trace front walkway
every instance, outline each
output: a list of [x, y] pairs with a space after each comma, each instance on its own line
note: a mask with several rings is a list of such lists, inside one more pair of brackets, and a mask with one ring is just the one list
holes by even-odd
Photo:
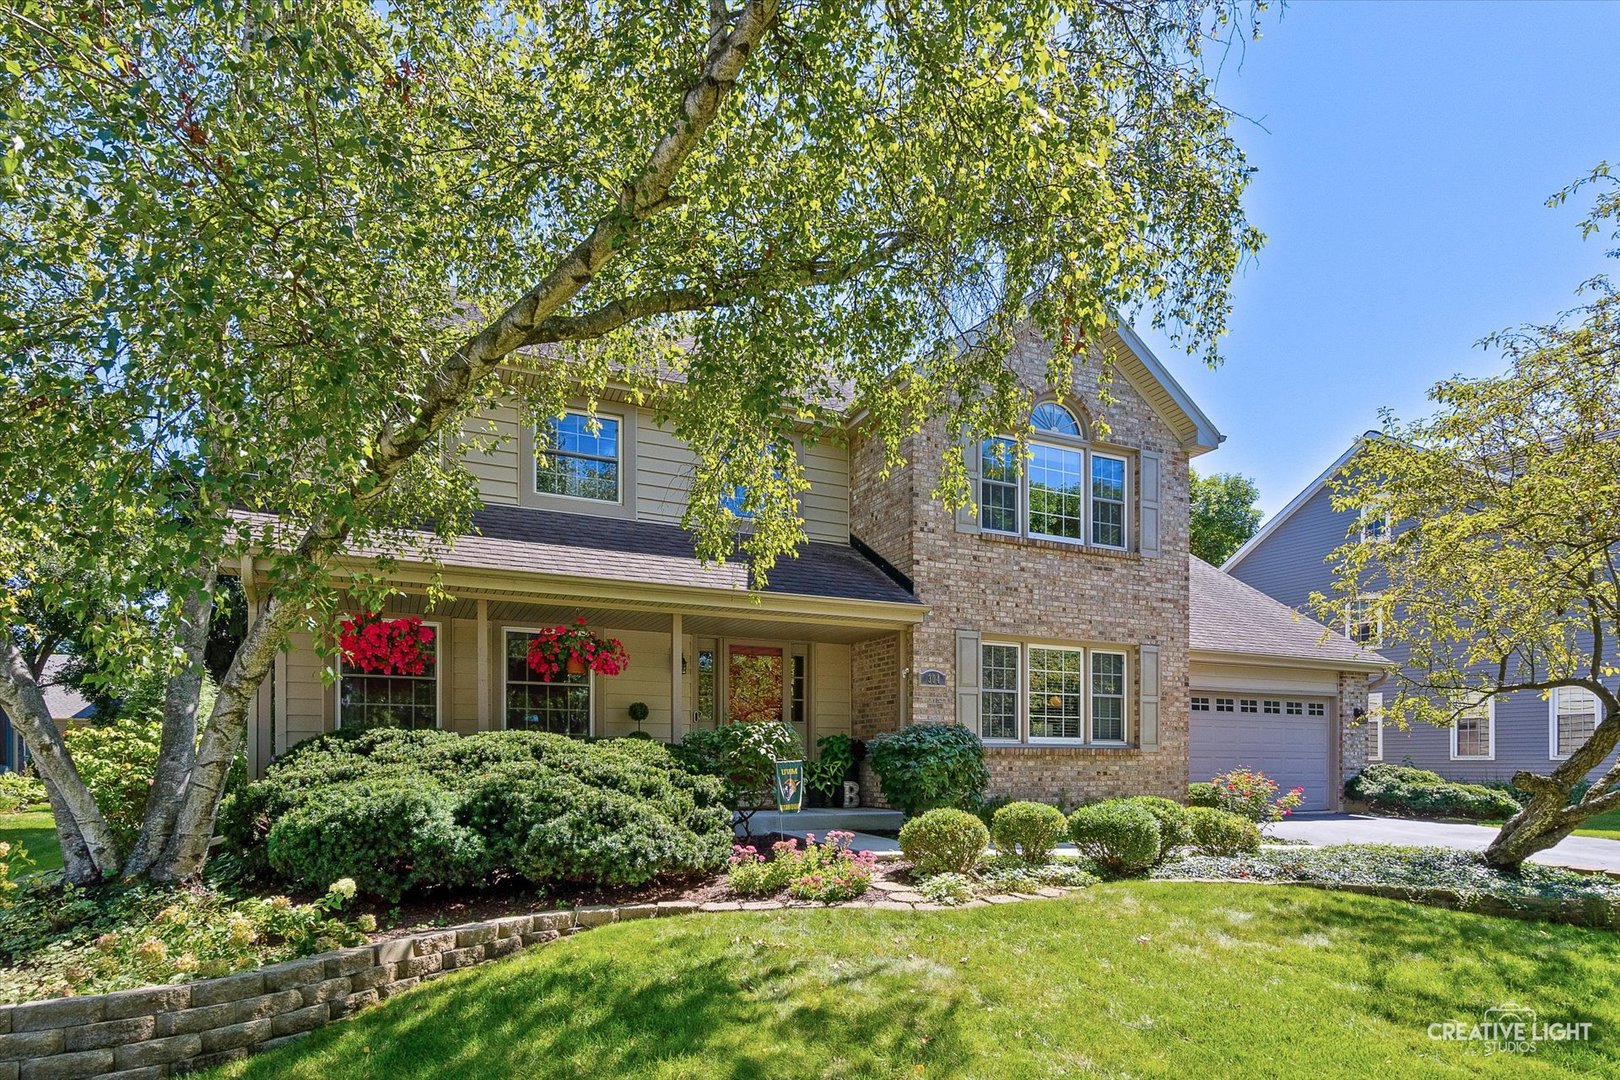
[[[1495, 827], [1338, 813], [1301, 814], [1267, 828], [1266, 832], [1279, 838], [1301, 840], [1317, 846], [1340, 844], [1380, 844], [1447, 847], [1482, 851], [1498, 831]], [[1620, 873], [1620, 841], [1591, 837], [1570, 836], [1555, 846], [1532, 857], [1531, 861], [1579, 869]]]

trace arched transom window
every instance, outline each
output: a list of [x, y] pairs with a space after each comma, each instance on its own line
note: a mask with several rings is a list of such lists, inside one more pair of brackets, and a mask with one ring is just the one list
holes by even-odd
[[1075, 414], [1056, 401], [1041, 402], [1032, 411], [1028, 458], [1020, 462], [1015, 440], [1003, 436], [981, 443], [978, 466], [981, 527], [988, 531], [1073, 542], [1122, 551], [1128, 544], [1127, 495], [1129, 464], [1124, 456], [1095, 449], [1086, 442], [1084, 429]]

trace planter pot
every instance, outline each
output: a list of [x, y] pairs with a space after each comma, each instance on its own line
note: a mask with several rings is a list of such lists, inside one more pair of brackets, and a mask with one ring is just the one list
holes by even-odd
[[577, 676], [584, 675], [587, 670], [586, 662], [580, 657], [571, 655], [567, 663], [565, 669], [568, 676]]

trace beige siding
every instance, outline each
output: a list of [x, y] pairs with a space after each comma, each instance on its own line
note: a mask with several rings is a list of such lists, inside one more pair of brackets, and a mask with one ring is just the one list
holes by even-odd
[[444, 624], [448, 662], [442, 665], [442, 673], [447, 682], [440, 690], [443, 707], [441, 726], [464, 735], [478, 731], [477, 702], [477, 623], [473, 620], [454, 620]]
[[636, 419], [637, 474], [636, 495], [638, 520], [679, 524], [684, 512], [696, 459], [689, 447], [670, 431], [655, 424], [650, 414], [637, 410]]
[[847, 448], [827, 443], [803, 446], [801, 456], [809, 486], [802, 498], [802, 514], [808, 536], [813, 540], [847, 544], [850, 533], [849, 514], [849, 470]]
[[622, 641], [630, 659], [629, 665], [621, 674], [611, 677], [595, 676], [597, 733], [604, 736], [623, 736], [635, 731], [637, 727], [628, 715], [628, 706], [635, 701], [645, 702], [651, 713], [640, 729], [657, 740], [669, 741], [671, 734], [671, 639], [667, 633], [606, 629], [602, 630], [605, 636], [615, 637]]
[[483, 447], [470, 449], [463, 458], [467, 468], [477, 478], [483, 500], [490, 504], [516, 505], [519, 500], [519, 417], [516, 409], [508, 406], [490, 407], [466, 423], [465, 429], [469, 437], [479, 440]]
[[1338, 691], [1338, 671], [1257, 664], [1213, 664], [1201, 661], [1194, 655], [1189, 670], [1189, 685], [1195, 689], [1328, 695], [1336, 695]]
[[852, 704], [850, 646], [839, 644], [812, 643], [810, 647], [810, 674], [811, 746], [806, 750], [814, 755], [814, 741], [828, 735], [851, 732]]
[[285, 669], [285, 698], [277, 707], [278, 749], [285, 749], [332, 729], [334, 705], [332, 690], [321, 678], [322, 661], [314, 648], [313, 636], [305, 631], [290, 635], [289, 646], [282, 658]]

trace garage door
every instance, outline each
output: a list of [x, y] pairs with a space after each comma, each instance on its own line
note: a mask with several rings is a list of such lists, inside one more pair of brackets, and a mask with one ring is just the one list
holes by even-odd
[[1330, 704], [1327, 699], [1256, 694], [1236, 694], [1194, 691], [1191, 697], [1190, 738], [1190, 778], [1197, 782], [1239, 766], [1256, 768], [1277, 782], [1284, 791], [1297, 786], [1304, 789], [1302, 809], [1326, 810], [1331, 792], [1329, 738]]

